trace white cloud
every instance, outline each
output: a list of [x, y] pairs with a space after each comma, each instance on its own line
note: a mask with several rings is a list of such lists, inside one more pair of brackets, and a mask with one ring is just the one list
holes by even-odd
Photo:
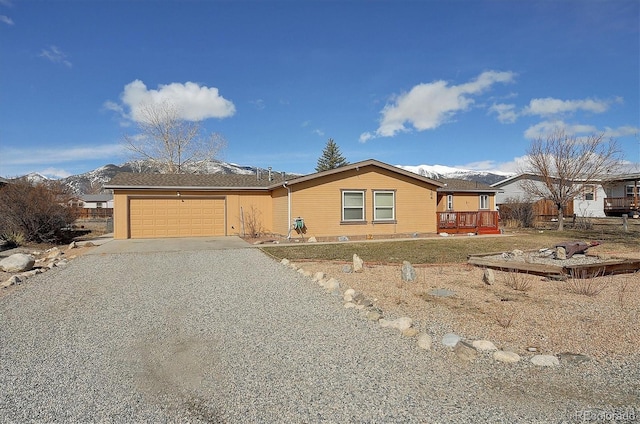
[[[146, 105], [161, 104], [167, 102], [176, 107], [181, 118], [190, 121], [197, 121], [212, 118], [226, 118], [234, 115], [236, 110], [234, 104], [220, 95], [217, 88], [204, 86], [191, 82], [160, 85], [157, 90], [147, 89], [146, 85], [140, 80], [135, 80], [125, 86], [121, 95], [122, 105], [109, 101], [104, 103], [106, 108], [120, 112], [128, 118], [138, 122], [142, 119], [142, 110]], [[128, 114], [123, 114], [126, 109], [130, 110]]]
[[[595, 113], [602, 113], [608, 110], [612, 102], [610, 101], [589, 99], [577, 100], [564, 100], [552, 98], [539, 98], [530, 100], [529, 105], [524, 108], [522, 113], [528, 115], [548, 116], [571, 113], [578, 111], [585, 111]], [[621, 102], [621, 98], [617, 98], [613, 101]]]
[[365, 132], [360, 135], [359, 140], [360, 143], [366, 143], [366, 142], [374, 137], [370, 132]]
[[584, 134], [599, 133], [598, 128], [592, 125], [580, 124], [568, 124], [560, 120], [553, 121], [543, 121], [528, 128], [524, 134], [527, 139], [534, 139], [547, 136], [549, 134], [557, 130], [562, 130], [567, 135], [572, 136], [570, 135]]
[[66, 148], [46, 149], [37, 149], [38, 154], [33, 154], [33, 149], [7, 149], [0, 150], [0, 154], [3, 159], [3, 165], [44, 165], [54, 163], [61, 163], [78, 161], [80, 159], [84, 160], [99, 159], [110, 159], [116, 156], [122, 156], [125, 152], [123, 144], [107, 144], [98, 146], [83, 146]]
[[605, 127], [604, 132], [605, 137], [612, 137], [612, 138], [628, 136], [635, 136], [640, 134], [640, 128], [631, 126], [624, 126], [616, 128]]
[[56, 46], [52, 45], [47, 49], [43, 49], [39, 55], [39, 57], [45, 58], [53, 63], [61, 64], [69, 68], [72, 68], [72, 63], [67, 59], [67, 55], [61, 50]]
[[318, 129], [314, 129], [316, 130], [311, 131], [315, 134], [319, 136], [324, 136], [325, 134], [322, 130]]
[[264, 100], [262, 99], [256, 99], [248, 102], [253, 105], [256, 109], [261, 110], [265, 109], [266, 106]]
[[511, 104], [494, 104], [489, 108], [489, 112], [496, 113], [498, 116], [498, 120], [503, 123], [514, 123], [518, 117], [518, 113], [515, 110], [515, 105]]
[[[504, 72], [488, 71], [482, 73], [475, 79], [467, 83], [451, 86], [445, 81], [438, 81], [416, 85], [408, 93], [404, 93], [396, 97], [392, 103], [385, 106], [381, 112], [382, 116], [379, 127], [375, 132], [376, 137], [391, 137], [400, 132], [410, 131], [404, 124], [409, 124], [419, 131], [433, 129], [450, 120], [458, 112], [466, 110], [475, 102], [471, 97], [480, 94], [496, 83], [507, 83], [513, 81], [515, 74], [511, 72]], [[360, 141], [365, 142], [375, 135], [369, 133], [365, 133], [360, 136]]]
[[49, 168], [44, 169], [36, 172], [42, 175], [46, 176], [48, 178], [52, 178], [56, 179], [61, 178], [65, 178], [74, 175], [69, 172], [63, 169], [49, 167]]
[[4, 23], [8, 25], [14, 25], [14, 21], [12, 19], [5, 15], [0, 15], [0, 22]]

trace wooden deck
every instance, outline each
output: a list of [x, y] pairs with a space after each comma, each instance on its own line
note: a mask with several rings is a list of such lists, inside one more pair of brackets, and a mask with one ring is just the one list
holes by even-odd
[[550, 277], [564, 278], [568, 277], [583, 278], [590, 278], [605, 275], [637, 272], [640, 268], [640, 260], [636, 259], [616, 258], [604, 260], [600, 262], [582, 265], [573, 265], [569, 266], [540, 264], [534, 263], [508, 261], [490, 258], [486, 256], [495, 256], [496, 253], [488, 254], [473, 254], [468, 256], [468, 263], [479, 267], [495, 269], [508, 272], [519, 272]]
[[610, 216], [619, 216], [623, 214], [631, 214], [639, 211], [639, 207], [640, 199], [636, 199], [633, 197], [607, 197], [604, 201], [604, 209], [605, 215]]
[[497, 211], [468, 211], [456, 212], [453, 211], [449, 212], [437, 212], [438, 216], [438, 233], [444, 232], [453, 234], [462, 233], [475, 233], [479, 235], [486, 234], [500, 234], [499, 223], [499, 216]]

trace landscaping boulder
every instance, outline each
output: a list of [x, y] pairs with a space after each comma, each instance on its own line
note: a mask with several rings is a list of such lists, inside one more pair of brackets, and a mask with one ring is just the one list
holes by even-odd
[[408, 317], [396, 318], [398, 319], [392, 320], [380, 319], [379, 323], [381, 327], [395, 328], [401, 332], [408, 329], [412, 326], [412, 319]]
[[534, 355], [530, 360], [533, 364], [538, 366], [545, 367], [554, 367], [560, 365], [559, 361], [557, 357], [552, 355]]
[[429, 334], [423, 333], [419, 335], [417, 340], [417, 344], [420, 349], [426, 350], [430, 350], [432, 345], [432, 338]]
[[483, 282], [488, 285], [493, 285], [495, 282], [495, 274], [493, 270], [488, 268], [486, 268], [483, 273]]
[[448, 333], [443, 336], [442, 343], [444, 346], [453, 347], [461, 340], [461, 337], [455, 334], [452, 333]]
[[7, 272], [21, 272], [28, 271], [32, 269], [35, 263], [35, 258], [30, 255], [21, 253], [17, 253], [5, 258], [0, 261], [0, 270]]
[[410, 262], [406, 261], [403, 261], [402, 267], [401, 271], [402, 281], [411, 282], [415, 281], [416, 279], [416, 273], [415, 269]]
[[493, 351], [497, 350], [496, 346], [490, 341], [486, 340], [476, 340], [472, 342], [473, 347], [480, 351]]
[[477, 352], [475, 348], [470, 344], [461, 340], [458, 341], [453, 350], [457, 358], [466, 361], [473, 361], [477, 356]]
[[501, 362], [508, 363], [514, 363], [519, 361], [521, 357], [517, 354], [513, 352], [498, 350], [493, 353], [493, 356], [494, 360]]
[[354, 254], [353, 257], [353, 272], [354, 272], [358, 273], [363, 271], [363, 260], [356, 254]]

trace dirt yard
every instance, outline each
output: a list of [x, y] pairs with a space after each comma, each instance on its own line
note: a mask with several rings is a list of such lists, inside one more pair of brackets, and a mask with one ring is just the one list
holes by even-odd
[[[536, 348], [539, 353], [556, 354], [566, 352], [584, 354], [594, 358], [616, 358], [636, 353], [640, 344], [640, 273], [561, 281], [546, 281], [540, 276], [495, 271], [496, 281], [492, 286], [483, 283], [483, 269], [469, 265], [443, 264], [416, 267], [417, 277], [416, 282], [402, 282], [400, 266], [366, 264], [366, 257], [363, 273], [344, 273], [346, 262], [295, 262], [301, 267], [314, 273], [320, 271], [341, 281], [341, 291], [350, 288], [363, 293], [390, 317], [408, 316], [413, 319], [416, 327], [437, 337], [444, 331], [454, 332], [469, 340], [489, 339], [500, 348], [523, 353], [529, 348]], [[454, 293], [448, 297], [434, 295], [436, 289], [444, 289]]]

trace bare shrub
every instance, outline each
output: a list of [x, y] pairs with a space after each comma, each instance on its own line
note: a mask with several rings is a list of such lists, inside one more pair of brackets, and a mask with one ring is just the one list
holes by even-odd
[[515, 321], [518, 317], [518, 311], [514, 308], [504, 308], [495, 313], [495, 320], [497, 324], [501, 327], [505, 329], [509, 328]]
[[531, 289], [531, 282], [527, 274], [520, 273], [515, 271], [511, 271], [505, 274], [505, 284], [509, 287], [515, 290], [524, 292]]
[[245, 231], [245, 235], [248, 235], [253, 238], [257, 238], [264, 233], [264, 230], [262, 222], [262, 213], [256, 206], [252, 204], [246, 213], [243, 219]]
[[570, 293], [592, 297], [596, 296], [602, 292], [607, 287], [611, 281], [611, 279], [606, 279], [602, 277], [603, 273], [598, 271], [593, 274], [586, 274], [584, 270], [582, 273], [572, 272], [570, 276], [564, 284], [565, 289]]
[[57, 242], [64, 239], [63, 228], [71, 226], [79, 215], [79, 208], [68, 206], [73, 196], [67, 187], [57, 181], [50, 181], [33, 185], [25, 180], [19, 180], [3, 186], [0, 190], [0, 234], [22, 234], [26, 242]]
[[526, 228], [534, 227], [533, 226], [535, 216], [534, 211], [534, 203], [529, 201], [516, 198], [507, 198], [504, 203], [500, 205], [500, 217], [507, 226], [513, 228], [521, 227]]
[[630, 285], [631, 279], [626, 278], [621, 280], [618, 286], [617, 298], [620, 308], [625, 309], [626, 300], [630, 293]]

